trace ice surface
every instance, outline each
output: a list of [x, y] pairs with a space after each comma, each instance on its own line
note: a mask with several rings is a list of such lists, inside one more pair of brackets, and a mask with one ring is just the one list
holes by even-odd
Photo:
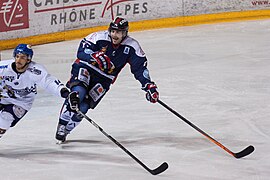
[[[139, 83], [133, 78], [128, 66], [123, 70], [107, 95], [97, 108], [87, 114], [106, 131], [144, 163], [152, 169], [167, 161], [170, 169], [157, 176], [152, 176], [124, 152], [93, 126], [85, 120], [68, 136], [68, 143], [59, 146], [55, 144], [54, 136], [60, 110], [63, 100], [53, 96], [41, 89], [31, 110], [17, 126], [9, 130], [0, 141], [0, 174], [2, 180], [69, 180], [73, 179], [86, 180], [174, 180], [178, 179], [199, 180], [268, 180], [270, 173], [270, 120], [270, 62], [269, 58], [270, 46], [270, 20], [251, 21], [172, 28], [129, 33], [139, 41], [148, 57], [151, 77], [158, 84], [161, 100], [234, 152], [238, 152], [250, 145], [255, 146], [255, 152], [243, 159], [236, 159], [158, 104], [150, 104], [145, 99]], [[34, 60], [45, 65], [49, 72], [65, 82], [69, 78], [70, 66], [75, 57], [79, 40], [70, 41], [34, 46]], [[12, 50], [2, 51], [2, 59], [11, 58]]]

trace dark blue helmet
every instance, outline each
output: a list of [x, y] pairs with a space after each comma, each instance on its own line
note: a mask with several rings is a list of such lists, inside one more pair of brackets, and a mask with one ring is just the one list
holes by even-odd
[[24, 54], [28, 56], [26, 57], [30, 60], [32, 59], [33, 55], [33, 51], [31, 47], [31, 45], [25, 44], [20, 44], [14, 49], [13, 56], [15, 58], [17, 54]]
[[126, 31], [127, 32], [129, 28], [129, 25], [127, 20], [123, 18], [119, 17], [115, 18], [115, 20], [111, 22], [109, 27], [109, 31], [114, 30]]

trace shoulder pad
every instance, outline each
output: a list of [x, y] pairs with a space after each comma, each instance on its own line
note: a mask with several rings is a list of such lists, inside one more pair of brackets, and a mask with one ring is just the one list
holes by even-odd
[[45, 67], [42, 65], [32, 61], [29, 66], [27, 70], [34, 74], [39, 75], [43, 74], [41, 73], [45, 71], [46, 71]]
[[13, 61], [14, 63], [14, 59], [9, 59], [11, 60], [1, 60], [0, 62], [0, 66], [3, 66], [7, 65], [7, 66], [11, 64]]
[[105, 40], [110, 41], [109, 35], [108, 31], [99, 31], [101, 32], [96, 32], [89, 35], [85, 37], [86, 40], [91, 42], [95, 44], [96, 44], [97, 41], [101, 40]]
[[127, 37], [121, 44], [123, 45], [127, 45], [133, 47], [137, 56], [144, 57], [145, 57], [145, 54], [137, 40], [134, 39], [128, 36]]

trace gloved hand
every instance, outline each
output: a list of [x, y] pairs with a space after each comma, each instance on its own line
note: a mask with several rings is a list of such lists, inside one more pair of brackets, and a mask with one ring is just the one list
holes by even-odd
[[144, 88], [141, 88], [146, 91], [146, 99], [152, 103], [156, 103], [159, 98], [159, 94], [157, 90], [157, 87], [154, 82], [150, 82], [152, 83], [147, 83]]
[[72, 92], [68, 95], [68, 100], [69, 106], [71, 110], [77, 110], [79, 108], [80, 100], [78, 92], [74, 91]]
[[63, 98], [67, 98], [70, 92], [66, 87], [63, 87], [60, 91], [61, 97]]
[[95, 52], [90, 55], [93, 57], [95, 63], [96, 62], [98, 65], [99, 69], [103, 70], [101, 71], [105, 71], [107, 72], [111, 70], [112, 66], [112, 64], [110, 58], [102, 51], [97, 51], [99, 52]]

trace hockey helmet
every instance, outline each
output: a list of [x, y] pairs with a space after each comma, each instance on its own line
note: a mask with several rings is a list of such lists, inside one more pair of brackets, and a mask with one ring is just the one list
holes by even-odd
[[32, 59], [33, 55], [33, 51], [31, 47], [31, 45], [25, 44], [20, 44], [14, 49], [13, 56], [15, 58], [17, 54], [24, 54], [28, 56], [26, 57], [30, 60]]
[[109, 31], [113, 30], [117, 30], [124, 31], [128, 32], [129, 26], [128, 21], [126, 19], [119, 17], [116, 18], [111, 22], [109, 27]]

